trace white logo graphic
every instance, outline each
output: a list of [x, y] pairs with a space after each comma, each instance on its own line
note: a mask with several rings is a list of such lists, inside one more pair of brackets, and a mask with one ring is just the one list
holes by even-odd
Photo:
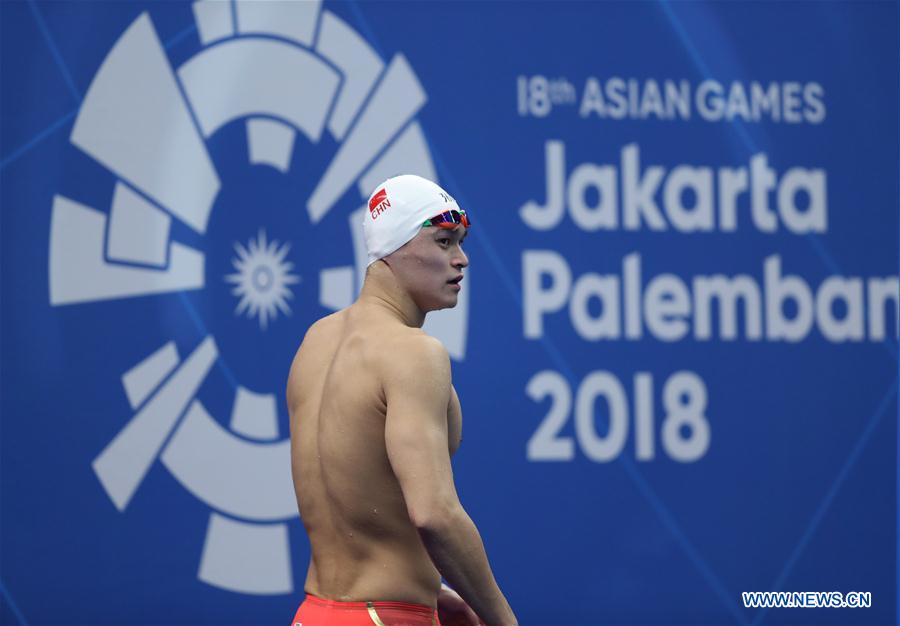
[[261, 329], [265, 329], [269, 318], [275, 318], [279, 309], [286, 315], [290, 315], [290, 308], [286, 300], [294, 296], [287, 285], [300, 282], [300, 277], [289, 273], [294, 264], [284, 261], [291, 244], [287, 243], [280, 247], [278, 240], [267, 244], [265, 232], [261, 230], [257, 240], [251, 240], [246, 248], [238, 243], [234, 244], [238, 257], [232, 261], [237, 273], [226, 276], [226, 281], [237, 284], [231, 293], [241, 298], [234, 313], [239, 314], [247, 310], [248, 316], [258, 315]]
[[[340, 145], [302, 209], [315, 227], [354, 184], [359, 194], [359, 208], [347, 215], [355, 259], [345, 266], [319, 269], [319, 304], [334, 311], [350, 304], [362, 285], [367, 259], [362, 229], [366, 198], [378, 182], [402, 172], [437, 180], [427, 143], [415, 117], [427, 98], [408, 61], [398, 53], [386, 65], [361, 36], [318, 2], [268, 2], [201, 0], [192, 5], [203, 48], [179, 67], [172, 68], [148, 14], [140, 15], [119, 38], [96, 73], [74, 125], [70, 141], [116, 176], [110, 210], [102, 211], [58, 194], [53, 201], [49, 253], [50, 302], [56, 306], [205, 289], [205, 256], [201, 250], [172, 238], [173, 218], [203, 237], [221, 184], [206, 141], [229, 122], [245, 124], [250, 162], [288, 173], [297, 132], [316, 145], [325, 131]], [[121, 379], [134, 416], [92, 462], [96, 475], [117, 509], [124, 510], [157, 458], [187, 490], [212, 509], [197, 577], [211, 585], [241, 593], [278, 594], [293, 591], [287, 521], [298, 520], [291, 480], [289, 439], [279, 438], [276, 396], [285, 372], [272, 372], [273, 387], [260, 394], [238, 384], [227, 429], [211, 416], [196, 396], [220, 355], [214, 336], [209, 335], [182, 357], [173, 341], [145, 357], [121, 356], [130, 366]], [[289, 286], [298, 281], [285, 257], [287, 244], [267, 243], [262, 232], [258, 241], [237, 249], [233, 293], [241, 298], [236, 311], [258, 316], [261, 329], [280, 312], [288, 314]], [[462, 291], [457, 307], [431, 314], [424, 329], [443, 341], [453, 358], [464, 358], [469, 290]]]

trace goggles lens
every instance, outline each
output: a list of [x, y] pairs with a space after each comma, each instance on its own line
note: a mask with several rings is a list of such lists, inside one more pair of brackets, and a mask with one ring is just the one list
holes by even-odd
[[423, 226], [435, 226], [447, 229], [454, 229], [456, 225], [461, 224], [467, 228], [471, 227], [471, 223], [464, 210], [450, 210], [437, 215], [425, 221]]

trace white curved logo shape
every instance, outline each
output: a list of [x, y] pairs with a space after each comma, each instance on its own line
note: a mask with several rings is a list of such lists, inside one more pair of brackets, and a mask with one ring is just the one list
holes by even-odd
[[[205, 288], [204, 252], [170, 238], [173, 218], [204, 236], [221, 183], [207, 148], [207, 140], [227, 123], [245, 120], [250, 163], [262, 163], [287, 173], [297, 132], [317, 144], [325, 131], [341, 144], [304, 207], [315, 226], [355, 184], [359, 194], [359, 209], [346, 216], [355, 257], [347, 266], [320, 268], [319, 304], [336, 311], [350, 304], [361, 287], [367, 261], [361, 222], [368, 194], [381, 180], [400, 173], [415, 173], [437, 181], [430, 153], [415, 115], [428, 99], [407, 60], [399, 53], [386, 65], [361, 36], [317, 2], [275, 2], [199, 0], [192, 5], [203, 49], [175, 70], [171, 66], [148, 14], [141, 14], [120, 37], [99, 68], [86, 95], [71, 134], [72, 143], [117, 176], [108, 213], [58, 194], [53, 201], [49, 253], [50, 303], [59, 306]], [[298, 518], [290, 473], [289, 439], [279, 438], [276, 396], [238, 386], [228, 430], [210, 415], [196, 396], [219, 356], [216, 340], [210, 335], [183, 357], [173, 341], [131, 366], [121, 379], [134, 416], [92, 462], [99, 480], [118, 510], [125, 509], [157, 457], [183, 486], [212, 509], [198, 575], [208, 584], [241, 593], [275, 594], [293, 591], [287, 521]], [[469, 289], [462, 291], [457, 307], [431, 314], [424, 329], [442, 340], [455, 360], [464, 358]]]

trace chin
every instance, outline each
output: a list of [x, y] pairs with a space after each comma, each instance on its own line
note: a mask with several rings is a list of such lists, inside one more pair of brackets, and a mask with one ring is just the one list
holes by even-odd
[[452, 308], [456, 307], [458, 303], [458, 298], [454, 296], [452, 299], [446, 299], [435, 301], [427, 310], [428, 312]]
[[458, 303], [459, 296], [458, 292], [451, 293], [431, 294], [426, 298], [417, 299], [417, 304], [422, 311], [426, 313], [449, 308], [454, 308]]
[[444, 309], [453, 308], [458, 304], [458, 299], [454, 298], [451, 302], [437, 302], [432, 306], [428, 307], [425, 311], [430, 312]]

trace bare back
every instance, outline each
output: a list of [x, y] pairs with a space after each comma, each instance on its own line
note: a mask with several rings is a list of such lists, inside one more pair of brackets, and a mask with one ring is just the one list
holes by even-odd
[[[385, 442], [386, 400], [382, 385], [384, 370], [403, 356], [404, 339], [423, 331], [377, 316], [357, 304], [320, 320], [310, 328], [292, 363], [286, 392], [290, 414], [293, 477], [300, 514], [311, 542], [312, 554], [304, 590], [323, 598], [347, 601], [372, 600], [413, 602], [434, 607], [441, 580], [409, 516], [401, 488], [389, 462]], [[447, 411], [448, 452], [452, 454], [460, 442], [461, 416], [458, 398], [452, 387]]]

